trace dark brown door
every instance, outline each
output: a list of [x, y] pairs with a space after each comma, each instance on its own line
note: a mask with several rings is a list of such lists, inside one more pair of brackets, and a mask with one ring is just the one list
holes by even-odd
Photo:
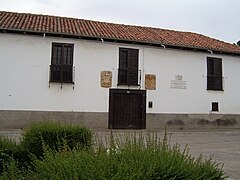
[[115, 89], [110, 89], [109, 108], [109, 128], [116, 129], [145, 129], [146, 127], [146, 91], [144, 90], [137, 90]]

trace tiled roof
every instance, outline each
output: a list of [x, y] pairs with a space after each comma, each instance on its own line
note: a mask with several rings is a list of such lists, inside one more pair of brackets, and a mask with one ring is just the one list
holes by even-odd
[[128, 25], [108, 23], [72, 18], [61, 17], [44, 15], [40, 15], [25, 13], [19, 13], [0, 11], [0, 30], [23, 31], [23, 32], [61, 34], [71, 36], [77, 36], [103, 38], [115, 40], [129, 41], [142, 43], [157, 44], [161, 44], [167, 46], [171, 46], [187, 48], [198, 49], [210, 50], [218, 52], [229, 53], [240, 55], [240, 47], [232, 44], [221, 41], [196, 33], [176, 31], [156, 28]]

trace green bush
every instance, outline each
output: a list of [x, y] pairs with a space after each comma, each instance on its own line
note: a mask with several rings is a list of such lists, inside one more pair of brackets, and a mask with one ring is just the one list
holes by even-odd
[[22, 147], [21, 144], [17, 144], [16, 141], [13, 140], [2, 136], [0, 136], [0, 175], [3, 171], [4, 167], [4, 165], [8, 165], [12, 160], [15, 160], [19, 167], [26, 167], [30, 164], [31, 160], [31, 159], [27, 150]]
[[21, 144], [23, 148], [28, 150], [31, 154], [35, 155], [37, 158], [42, 157], [43, 153], [43, 145], [44, 145], [54, 150], [60, 150], [63, 146], [65, 142], [70, 149], [74, 147], [78, 146], [82, 148], [88, 148], [91, 146], [92, 140], [92, 135], [91, 131], [86, 128], [83, 127], [78, 125], [62, 124], [57, 122], [49, 121], [42, 121], [44, 122], [40, 122], [32, 124], [26, 129], [22, 139]]
[[3, 180], [15, 180], [26, 179], [25, 177], [29, 176], [27, 174], [28, 171], [25, 169], [24, 171], [19, 165], [17, 161], [13, 159], [12, 159], [10, 160], [9, 160], [7, 164], [4, 165], [4, 170], [0, 175], [0, 179]]
[[[136, 135], [134, 137], [124, 136], [126, 137], [116, 138], [111, 137], [107, 144], [105, 141], [95, 145], [93, 148], [84, 150], [77, 148], [70, 149], [65, 145], [59, 152], [51, 149], [45, 149], [44, 155], [43, 159], [34, 159], [33, 162], [34, 170], [30, 171], [25, 175], [26, 179], [114, 179], [118, 180], [131, 179], [161, 179], [166, 180], [170, 179], [174, 180], [203, 179], [201, 180], [210, 179], [219, 180], [226, 179], [225, 174], [218, 164], [211, 159], [205, 160], [200, 156], [196, 158], [190, 156], [187, 146], [183, 152], [178, 144], [172, 147], [168, 145], [166, 136], [161, 140], [153, 136], [149, 136], [145, 137]], [[2, 178], [12, 177], [15, 167], [13, 164], [2, 176]], [[17, 171], [16, 172], [16, 177], [21, 177]]]
[[[30, 168], [32, 168], [32, 162], [34, 158], [39, 158], [43, 156], [44, 146], [57, 151], [61, 149], [65, 145], [69, 147], [70, 149], [76, 147], [81, 148], [89, 148], [91, 145], [92, 136], [91, 131], [85, 128], [79, 126], [73, 125], [68, 125], [47, 121], [43, 122], [35, 123], [31, 125], [27, 128], [25, 133], [22, 135], [22, 139], [18, 145], [14, 140], [13, 140], [0, 136], [0, 175], [4, 170], [4, 166], [9, 169], [17, 169], [20, 171], [25, 171]], [[13, 170], [12, 173], [16, 172]]]
[[12, 140], [2, 136], [0, 136], [0, 174], [3, 170], [3, 167], [4, 163], [8, 162], [13, 156], [13, 155], [17, 150], [17, 146], [16, 142]]

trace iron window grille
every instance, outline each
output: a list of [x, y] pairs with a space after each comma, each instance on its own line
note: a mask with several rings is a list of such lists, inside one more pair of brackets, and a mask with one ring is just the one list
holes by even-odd
[[52, 43], [52, 55], [50, 69], [50, 82], [69, 83], [74, 83], [74, 75], [73, 56], [73, 52], [74, 46], [73, 44], [61, 43]]
[[59, 65], [50, 65], [50, 82], [68, 83], [70, 83], [74, 84], [74, 80], [75, 68], [74, 66], [66, 65], [68, 66], [61, 65], [63, 66]]

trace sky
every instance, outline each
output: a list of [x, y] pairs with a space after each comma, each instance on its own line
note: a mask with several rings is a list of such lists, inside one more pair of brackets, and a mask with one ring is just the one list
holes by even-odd
[[0, 0], [0, 11], [6, 11], [30, 13], [61, 16], [72, 17], [91, 20], [124, 24], [146, 26], [175, 30], [200, 33], [226, 42], [235, 43], [240, 40], [240, 15], [239, 11], [240, 5], [240, 0]]

